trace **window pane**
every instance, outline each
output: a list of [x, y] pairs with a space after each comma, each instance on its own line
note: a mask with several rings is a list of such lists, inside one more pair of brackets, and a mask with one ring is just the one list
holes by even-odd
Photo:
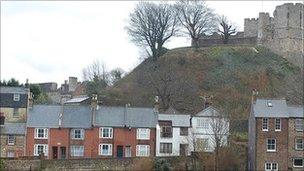
[[303, 159], [294, 159], [294, 166], [300, 166], [298, 167], [303, 166]]

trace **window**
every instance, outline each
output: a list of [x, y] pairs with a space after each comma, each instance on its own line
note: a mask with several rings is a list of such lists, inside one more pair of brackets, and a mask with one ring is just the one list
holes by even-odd
[[132, 156], [131, 153], [132, 155], [131, 150], [131, 146], [126, 146], [125, 149], [125, 157], [131, 157]]
[[172, 143], [160, 143], [160, 153], [172, 153]]
[[111, 156], [112, 154], [112, 144], [100, 144], [99, 147], [99, 155]]
[[209, 144], [209, 139], [207, 138], [197, 138], [195, 142], [196, 147], [196, 151], [209, 151], [211, 150]]
[[265, 162], [265, 171], [278, 171], [278, 163], [271, 163], [267, 162], [266, 164]]
[[34, 147], [34, 154], [35, 156], [39, 156], [40, 154], [44, 153], [44, 156], [48, 156], [48, 145], [44, 144], [35, 144]]
[[72, 129], [71, 133], [72, 131], [72, 139], [84, 139], [84, 130], [82, 129]]
[[108, 128], [102, 127], [104, 128], [100, 128], [100, 138], [112, 138], [113, 136], [113, 129], [112, 128]]
[[172, 127], [170, 126], [161, 126], [161, 137], [170, 138], [172, 137]]
[[75, 157], [79, 157], [84, 156], [84, 146], [80, 145], [72, 145], [70, 149], [71, 156]]
[[304, 147], [303, 140], [302, 138], [297, 138], [295, 142], [295, 149], [298, 150], [303, 150], [303, 145]]
[[197, 126], [204, 129], [209, 129], [209, 123], [203, 119], [197, 119]]
[[137, 139], [141, 139], [148, 140], [150, 139], [150, 129], [148, 129], [138, 128], [137, 131]]
[[303, 167], [303, 158], [294, 158], [293, 161], [293, 166], [296, 167]]
[[303, 131], [303, 126], [304, 120], [302, 119], [295, 119], [295, 127], [296, 131]]
[[148, 145], [137, 145], [136, 148], [136, 156], [149, 156], [150, 154], [150, 146]]
[[275, 152], [276, 150], [276, 139], [274, 139], [270, 138], [272, 139], [267, 139], [267, 151], [270, 152]]
[[19, 115], [19, 109], [18, 108], [14, 108], [13, 111], [13, 117], [18, 117]]
[[13, 96], [13, 100], [16, 101], [20, 101], [20, 94], [14, 94]]
[[35, 138], [38, 139], [47, 139], [48, 137], [48, 129], [46, 128], [36, 128], [35, 131]]
[[7, 153], [7, 157], [10, 158], [16, 157], [15, 156], [14, 151], [8, 151]]
[[281, 120], [282, 119], [279, 118], [275, 119], [275, 131], [281, 131]]
[[15, 139], [14, 135], [8, 135], [8, 140], [7, 144], [10, 145], [14, 145], [15, 143]]
[[263, 118], [262, 121], [262, 130], [264, 131], [268, 131], [268, 118]]
[[180, 130], [180, 135], [183, 136], [187, 136], [188, 134], [188, 127], [181, 127]]

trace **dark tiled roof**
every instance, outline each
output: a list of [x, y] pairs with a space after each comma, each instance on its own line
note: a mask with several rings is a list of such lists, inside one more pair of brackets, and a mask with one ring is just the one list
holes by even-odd
[[26, 127], [26, 123], [6, 123], [2, 126], [0, 126], [0, 133], [3, 134], [8, 134], [23, 135], [25, 134]]
[[[253, 108], [254, 116], [257, 117], [277, 117], [282, 118], [295, 117], [303, 117], [303, 106], [299, 106], [295, 107], [295, 106], [288, 106], [285, 99], [257, 99], [255, 104], [253, 104]], [[270, 108], [267, 104], [269, 101], [272, 105]]]
[[91, 122], [91, 110], [90, 106], [64, 106], [63, 118], [62, 123], [62, 127], [75, 128], [90, 128], [92, 123]]
[[55, 105], [34, 105], [32, 109], [29, 109], [29, 111], [27, 121], [27, 127], [41, 127], [54, 128], [58, 128], [59, 120], [59, 115], [61, 111], [61, 106]]
[[125, 108], [123, 107], [107, 107], [103, 106], [98, 109], [98, 110], [96, 114], [96, 121], [95, 125], [100, 126], [119, 127], [123, 127], [124, 125], [134, 127], [150, 127], [155, 128], [156, 126], [157, 120], [157, 116], [154, 112], [153, 108], [130, 108], [130, 107], [125, 110]]

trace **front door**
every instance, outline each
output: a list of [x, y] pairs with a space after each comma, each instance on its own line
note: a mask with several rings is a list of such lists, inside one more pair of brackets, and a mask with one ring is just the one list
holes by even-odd
[[122, 158], [123, 156], [123, 146], [117, 146], [117, 156], [118, 158]]
[[52, 153], [53, 159], [58, 159], [58, 147], [57, 146], [53, 146], [52, 149]]
[[60, 158], [62, 159], [66, 159], [66, 147], [60, 147]]

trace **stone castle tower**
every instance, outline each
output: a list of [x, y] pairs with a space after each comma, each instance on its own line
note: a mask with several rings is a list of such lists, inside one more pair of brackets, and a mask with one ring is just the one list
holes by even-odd
[[245, 19], [244, 24], [244, 37], [257, 37], [257, 44], [265, 46], [270, 49], [274, 52], [282, 56], [291, 62], [299, 66], [303, 67], [303, 56], [304, 42], [303, 44], [304, 36], [303, 27], [304, 19], [303, 15], [304, 11], [304, 5], [301, 3], [292, 4], [294, 3], [287, 3], [276, 7], [272, 17], [269, 16], [269, 13], [259, 13], [259, 18], [255, 19]]

